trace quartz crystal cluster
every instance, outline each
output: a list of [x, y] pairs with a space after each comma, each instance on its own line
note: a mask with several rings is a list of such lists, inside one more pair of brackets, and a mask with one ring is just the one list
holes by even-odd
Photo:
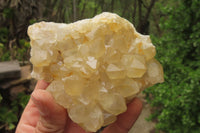
[[155, 46], [152, 44], [149, 36], [139, 34], [131, 23], [115, 14], [105, 12], [91, 19], [87, 19], [68, 24], [48, 22], [42, 22], [31, 25], [28, 29], [28, 34], [31, 41], [31, 61], [33, 65], [32, 77], [40, 80], [42, 79], [48, 82], [51, 82], [47, 89], [53, 96], [58, 104], [60, 104], [68, 110], [69, 116], [72, 120], [83, 128], [88, 131], [95, 132], [100, 128], [114, 122], [118, 114], [125, 112], [127, 108], [126, 104], [142, 90], [157, 83], [163, 82], [163, 70], [161, 65], [154, 57], [156, 53]]

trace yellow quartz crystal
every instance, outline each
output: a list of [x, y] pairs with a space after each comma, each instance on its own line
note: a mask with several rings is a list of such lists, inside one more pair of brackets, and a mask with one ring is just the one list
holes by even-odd
[[108, 125], [116, 120], [116, 116], [126, 111], [127, 107], [126, 106], [127, 101], [134, 97], [142, 90], [157, 83], [164, 82], [162, 65], [154, 59], [155, 53], [155, 46], [152, 44], [149, 36], [139, 34], [131, 23], [115, 14], [105, 12], [91, 19], [87, 19], [68, 24], [61, 24], [50, 22], [42, 22], [34, 24], [28, 28], [28, 32], [31, 42], [31, 61], [33, 65], [32, 77], [40, 80], [42, 79], [48, 82], [51, 82], [47, 89], [53, 96], [57, 103], [68, 109], [69, 117], [87, 131], [94, 132], [104, 126]]

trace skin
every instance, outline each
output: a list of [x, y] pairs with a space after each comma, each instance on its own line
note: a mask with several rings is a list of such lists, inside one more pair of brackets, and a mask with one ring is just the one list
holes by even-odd
[[[49, 84], [44, 81], [38, 81], [38, 82], [25, 109], [22, 115], [16, 130], [16, 133], [87, 133], [83, 129], [73, 122], [72, 122], [68, 116], [66, 109], [56, 103], [50, 93], [45, 90], [48, 86]], [[116, 121], [105, 128], [102, 132], [103, 133], [128, 133], [128, 132], [135, 122], [140, 114], [142, 109], [142, 103], [138, 98], [134, 98], [132, 102], [128, 104], [128, 108], [127, 111], [120, 115], [118, 117]]]

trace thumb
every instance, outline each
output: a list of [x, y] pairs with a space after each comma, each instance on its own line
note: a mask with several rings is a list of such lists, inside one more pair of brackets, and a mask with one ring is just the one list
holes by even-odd
[[37, 89], [32, 93], [31, 98], [33, 102], [37, 108], [40, 114], [40, 118], [37, 123], [36, 128], [36, 133], [63, 133], [65, 128], [66, 123], [68, 118], [66, 110], [62, 107], [60, 105], [56, 104], [53, 98], [50, 93], [45, 90]]

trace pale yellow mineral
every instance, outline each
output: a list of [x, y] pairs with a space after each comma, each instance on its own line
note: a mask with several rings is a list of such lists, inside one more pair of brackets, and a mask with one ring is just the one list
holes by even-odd
[[31, 61], [33, 65], [32, 77], [40, 80], [42, 79], [48, 82], [51, 82], [47, 89], [54, 97], [57, 103], [68, 109], [69, 116], [74, 122], [79, 124], [83, 128], [88, 131], [94, 132], [102, 127], [114, 122], [116, 120], [116, 116], [126, 111], [126, 103], [135, 96], [142, 90], [157, 83], [163, 82], [163, 70], [161, 65], [154, 57], [156, 53], [154, 44], [152, 44], [149, 36], [137, 33], [134, 27], [131, 23], [115, 14], [105, 12], [91, 19], [87, 19], [68, 24], [61, 24], [49, 22], [42, 22], [34, 24], [28, 28], [28, 32], [31, 42]]

